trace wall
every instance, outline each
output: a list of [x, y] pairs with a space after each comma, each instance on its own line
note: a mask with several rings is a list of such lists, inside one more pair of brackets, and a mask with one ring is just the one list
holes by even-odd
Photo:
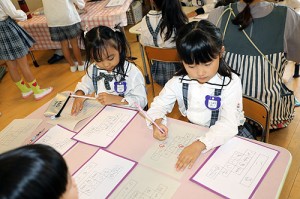
[[[32, 12], [36, 10], [36, 9], [41, 7], [43, 6], [42, 4], [42, 0], [26, 0], [26, 2], [28, 6], [30, 11]], [[16, 0], [11, 0], [14, 5], [15, 5], [16, 9], [20, 9], [18, 3], [18, 1]]]

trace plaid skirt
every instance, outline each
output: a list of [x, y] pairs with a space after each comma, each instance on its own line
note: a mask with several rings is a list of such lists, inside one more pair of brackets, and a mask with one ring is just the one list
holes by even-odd
[[22, 57], [28, 54], [29, 49], [35, 42], [33, 38], [22, 28], [12, 19], [9, 16], [6, 20], [2, 21], [0, 21], [0, 60], [14, 60]]
[[179, 63], [161, 62], [159, 61], [153, 61], [153, 63], [151, 67], [151, 73], [153, 78], [155, 82], [161, 86], [164, 86], [167, 82], [169, 80], [173, 77], [175, 73], [181, 69], [181, 64]]
[[62, 41], [71, 39], [77, 37], [81, 32], [81, 27], [80, 22], [69, 26], [53, 27], [49, 27], [49, 31], [51, 36], [51, 40], [54, 41]]

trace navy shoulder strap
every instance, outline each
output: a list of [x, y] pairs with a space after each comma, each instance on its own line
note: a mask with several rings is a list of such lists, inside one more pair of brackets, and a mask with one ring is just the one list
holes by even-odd
[[146, 23], [149, 30], [153, 38], [154, 45], [157, 47], [159, 47], [157, 42], [157, 38], [160, 28], [160, 26], [162, 22], [162, 17], [160, 20], [158, 24], [157, 25], [156, 29], [154, 31], [153, 29], [150, 22], [149, 17], [150, 16], [146, 16]]

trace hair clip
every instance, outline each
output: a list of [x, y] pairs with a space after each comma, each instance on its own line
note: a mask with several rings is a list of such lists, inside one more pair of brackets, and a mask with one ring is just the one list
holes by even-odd
[[84, 38], [85, 38], [88, 31], [88, 25], [85, 26], [84, 34]]

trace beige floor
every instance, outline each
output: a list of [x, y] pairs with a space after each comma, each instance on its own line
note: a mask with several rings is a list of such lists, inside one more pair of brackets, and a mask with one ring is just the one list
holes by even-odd
[[[58, 63], [50, 65], [46, 61], [52, 56], [53, 50], [48, 51], [39, 51], [34, 52], [35, 57], [40, 66], [36, 68], [33, 66], [31, 58], [29, 56], [28, 58], [31, 68], [35, 76], [42, 87], [53, 86], [55, 90], [50, 95], [39, 101], [35, 101], [32, 96], [28, 99], [22, 99], [20, 93], [10, 78], [7, 73], [0, 84], [0, 111], [2, 114], [0, 117], [0, 131], [14, 119], [19, 118], [23, 118], [47, 102], [56, 95], [56, 93], [68, 90], [73, 90], [76, 84], [84, 74], [84, 72], [71, 73], [65, 61], [63, 60]], [[280, 198], [284, 199], [289, 198], [300, 199], [300, 117], [300, 108], [296, 108], [295, 118], [291, 124], [287, 128], [275, 131], [270, 134], [270, 143], [276, 145], [286, 148], [291, 152], [293, 159], [289, 172], [282, 190]], [[287, 68], [284, 78], [288, 84], [289, 88], [295, 90], [296, 95], [300, 100], [300, 78], [295, 79], [291, 77], [293, 73], [293, 64], [290, 64]], [[128, 33], [128, 28], [126, 28], [128, 41], [129, 41], [132, 49], [132, 55], [138, 58], [135, 62], [143, 72], [141, 57], [138, 43], [134, 35]], [[168, 116], [181, 119], [178, 111], [175, 110]], [[150, 86], [147, 84], [147, 89], [149, 93], [148, 101], [152, 102], [152, 95]], [[157, 94], [160, 89], [156, 84], [155, 89]]]

